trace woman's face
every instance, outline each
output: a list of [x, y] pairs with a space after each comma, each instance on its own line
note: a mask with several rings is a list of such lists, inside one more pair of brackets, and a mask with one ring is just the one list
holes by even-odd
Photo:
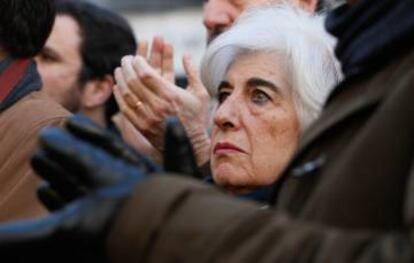
[[291, 157], [296, 148], [299, 136], [299, 124], [292, 97], [291, 88], [287, 81], [287, 73], [283, 66], [284, 62], [281, 56], [275, 53], [257, 52], [239, 56], [231, 66], [224, 80], [219, 86], [217, 96], [219, 103], [214, 116], [214, 126], [212, 134], [211, 164], [214, 180], [217, 184], [225, 187], [231, 191], [240, 192], [252, 190], [258, 187], [268, 185], [274, 182], [278, 177]]

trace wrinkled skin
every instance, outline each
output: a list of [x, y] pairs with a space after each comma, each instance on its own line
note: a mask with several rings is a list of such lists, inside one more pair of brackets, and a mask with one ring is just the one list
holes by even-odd
[[241, 192], [253, 190], [259, 187], [269, 185], [276, 181], [295, 151], [299, 138], [299, 123], [292, 95], [292, 89], [287, 79], [288, 75], [283, 66], [285, 59], [276, 53], [256, 52], [239, 56], [231, 66], [225, 78], [218, 88], [217, 96], [219, 104], [214, 116], [214, 124], [212, 136], [211, 166], [214, 179], [216, 183], [236, 192]]

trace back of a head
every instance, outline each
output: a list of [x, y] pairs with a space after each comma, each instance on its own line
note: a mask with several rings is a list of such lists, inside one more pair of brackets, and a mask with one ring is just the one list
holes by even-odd
[[0, 0], [0, 45], [7, 54], [15, 58], [25, 58], [34, 57], [43, 47], [51, 31], [54, 22], [55, 12], [51, 0]]
[[208, 48], [202, 62], [201, 74], [203, 82], [213, 95], [216, 91], [218, 85], [224, 78], [231, 65], [239, 55], [251, 52], [276, 52], [286, 58], [282, 63], [287, 68], [289, 84], [292, 88], [295, 103], [301, 125], [302, 131], [318, 116], [329, 92], [339, 80], [341, 76], [339, 69], [339, 65], [334, 57], [333, 48], [335, 41], [323, 28], [323, 16], [313, 15], [287, 4], [282, 4], [269, 7], [252, 9], [240, 17], [232, 27], [212, 42]]

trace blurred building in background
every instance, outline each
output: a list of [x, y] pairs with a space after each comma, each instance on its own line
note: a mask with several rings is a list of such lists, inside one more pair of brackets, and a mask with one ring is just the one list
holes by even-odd
[[154, 35], [160, 35], [173, 44], [175, 49], [175, 65], [177, 76], [184, 76], [181, 60], [183, 52], [187, 51], [192, 55], [195, 62], [199, 63], [205, 49], [206, 37], [206, 33], [202, 23], [202, 0], [90, 0], [90, 1], [110, 8], [120, 13], [129, 20], [135, 32], [138, 39], [146, 39], [151, 40]]

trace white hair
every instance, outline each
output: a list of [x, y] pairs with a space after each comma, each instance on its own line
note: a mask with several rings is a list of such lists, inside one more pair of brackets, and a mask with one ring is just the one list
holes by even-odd
[[325, 19], [320, 15], [313, 15], [285, 3], [284, 4], [261, 8], [256, 8], [245, 12], [229, 30], [221, 35], [210, 44], [201, 63], [201, 79], [214, 98], [220, 83], [224, 79], [229, 68], [240, 55], [252, 52], [276, 52], [286, 58], [285, 65], [288, 74], [287, 78], [292, 89], [293, 98], [300, 125], [302, 131], [306, 129], [319, 115], [323, 105], [329, 93], [341, 77], [339, 66], [333, 52], [335, 41], [325, 30], [323, 24]]

